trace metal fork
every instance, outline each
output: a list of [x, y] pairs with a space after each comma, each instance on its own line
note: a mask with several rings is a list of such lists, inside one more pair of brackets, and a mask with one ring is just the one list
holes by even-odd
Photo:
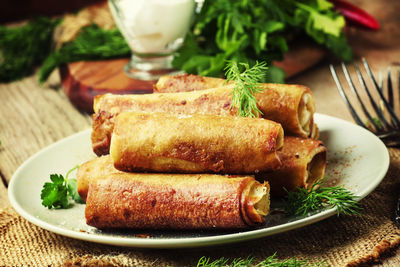
[[[356, 97], [363, 113], [367, 119], [364, 121], [362, 120], [345, 92], [336, 72], [333, 66], [330, 64], [330, 69], [338, 90], [343, 99], [357, 124], [371, 131], [376, 135], [388, 146], [400, 146], [400, 120], [398, 116], [395, 112], [395, 102], [400, 103], [400, 101], [394, 101], [393, 86], [390, 67], [388, 68], [387, 75], [386, 97], [384, 94], [383, 79], [380, 79], [380, 84], [378, 84], [365, 58], [363, 58], [362, 61], [366, 72], [372, 82], [374, 88], [378, 94], [377, 98], [378, 102], [373, 97], [365, 79], [362, 74], [357, 62], [354, 65], [361, 87], [360, 89], [365, 91], [368, 96], [369, 101], [372, 107], [372, 111], [367, 108], [363, 100], [361, 99], [359, 89], [358, 91], [349, 73], [349, 71], [344, 63], [341, 64], [346, 80], [351, 91]], [[398, 90], [400, 93], [400, 72], [399, 75], [399, 86]]]
[[[362, 88], [367, 94], [375, 115], [379, 118], [373, 117], [372, 112], [368, 110], [361, 97], [352, 80], [348, 70], [344, 63], [341, 64], [347, 82], [352, 92], [356, 97], [361, 108], [367, 120], [365, 123], [358, 114], [344, 91], [334, 67], [330, 64], [330, 70], [339, 92], [357, 124], [371, 131], [375, 134], [388, 146], [400, 146], [400, 121], [394, 110], [395, 108], [393, 90], [393, 86], [390, 67], [388, 68], [387, 75], [386, 97], [384, 96], [383, 89], [383, 79], [380, 79], [380, 83], [378, 84], [365, 58], [363, 58], [362, 61], [366, 72], [372, 82], [373, 86], [378, 93], [379, 105], [374, 99], [370, 91], [358, 65], [354, 64], [357, 75]], [[398, 197], [393, 220], [400, 228], [400, 196]], [[400, 72], [398, 72], [398, 97], [400, 98]], [[400, 100], [399, 98], [396, 102], [400, 104]]]

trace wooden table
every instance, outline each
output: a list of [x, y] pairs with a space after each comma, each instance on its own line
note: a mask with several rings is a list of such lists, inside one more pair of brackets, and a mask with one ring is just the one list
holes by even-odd
[[[46, 86], [42, 87], [38, 85], [36, 76], [32, 76], [22, 80], [7, 84], [0, 84], [0, 138], [1, 142], [0, 151], [0, 174], [2, 181], [0, 185], [0, 209], [9, 206], [7, 195], [7, 185], [16, 169], [21, 164], [36, 152], [58, 140], [77, 132], [87, 129], [91, 127], [91, 119], [87, 114], [83, 114], [76, 110], [60, 88], [53, 89]], [[355, 52], [356, 57], [365, 56], [375, 71], [390, 65], [399, 65], [400, 59], [400, 19], [397, 13], [400, 8], [400, 1], [391, 2], [392, 8], [385, 7], [383, 2], [389, 3], [389, 1], [375, 1], [368, 3], [360, 3], [360, 6], [369, 4], [367, 9], [377, 17], [381, 19], [382, 27], [381, 31], [376, 33], [353, 31], [349, 31], [349, 37]], [[303, 84], [310, 87], [315, 95], [317, 104], [317, 112], [327, 114], [352, 121], [351, 117], [347, 110], [336, 89], [328, 68], [328, 64], [334, 61], [327, 60], [295, 78], [288, 82]], [[400, 266], [400, 252], [398, 248], [396, 256], [385, 258], [384, 265]]]

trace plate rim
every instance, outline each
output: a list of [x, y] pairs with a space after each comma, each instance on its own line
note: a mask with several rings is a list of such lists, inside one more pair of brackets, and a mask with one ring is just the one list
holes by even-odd
[[[239, 232], [210, 236], [160, 239], [160, 238], [123, 237], [117, 236], [102, 236], [91, 233], [81, 232], [75, 230], [63, 228], [37, 218], [22, 207], [15, 197], [14, 193], [16, 181], [25, 167], [38, 157], [59, 144], [75, 138], [81, 135], [84, 136], [90, 134], [91, 129], [89, 128], [61, 139], [49, 145], [35, 153], [31, 156], [19, 166], [12, 176], [8, 188], [8, 197], [12, 206], [23, 218], [39, 227], [54, 233], [64, 236], [81, 240], [110, 245], [128, 247], [155, 248], [169, 248], [167, 249], [179, 248], [200, 247], [218, 245], [241, 242], [258, 238], [262, 238], [268, 236], [297, 229], [325, 219], [335, 214], [337, 209], [334, 207], [300, 219], [282, 224], [265, 228], [256, 229], [243, 232]], [[361, 131], [373, 137], [384, 151], [383, 165], [379, 173], [371, 184], [365, 188], [358, 198], [359, 201], [369, 195], [381, 182], [384, 178], [388, 170], [390, 163], [390, 157], [388, 149], [380, 139], [371, 132], [351, 122], [325, 114], [314, 113], [316, 121], [325, 119], [334, 120], [356, 127]]]

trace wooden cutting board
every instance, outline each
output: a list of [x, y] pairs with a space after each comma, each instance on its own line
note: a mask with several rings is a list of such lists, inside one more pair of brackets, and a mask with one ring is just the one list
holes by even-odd
[[[158, 81], [144, 81], [132, 79], [125, 74], [123, 70], [124, 65], [131, 59], [126, 58], [120, 59], [107, 60], [84, 62], [85, 61], [71, 63], [67, 65], [60, 67], [60, 72], [63, 88], [70, 101], [80, 110], [89, 113], [93, 112], [92, 106], [94, 96], [107, 93], [124, 94], [144, 94], [153, 92], [153, 85]], [[325, 56], [325, 51], [318, 47], [307, 44], [301, 44], [286, 54], [285, 59], [281, 62], [276, 62], [275, 65], [282, 67], [289, 78], [309, 68], [319, 62]]]
[[79, 110], [91, 113], [93, 112], [92, 108], [94, 96], [107, 93], [125, 94], [132, 93], [137, 94], [152, 93], [152, 87], [155, 81], [142, 81], [132, 79], [125, 75], [123, 69], [124, 65], [130, 60], [127, 58], [125, 59], [106, 60], [83, 62], [85, 61], [76, 62], [60, 67], [60, 72], [63, 89], [70, 100]]

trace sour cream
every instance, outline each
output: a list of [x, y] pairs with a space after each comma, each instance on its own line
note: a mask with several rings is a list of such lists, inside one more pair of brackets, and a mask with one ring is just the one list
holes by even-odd
[[117, 25], [134, 53], [141, 54], [168, 54], [173, 52], [181, 45], [190, 25], [195, 7], [195, 0], [110, 0], [109, 3]]

